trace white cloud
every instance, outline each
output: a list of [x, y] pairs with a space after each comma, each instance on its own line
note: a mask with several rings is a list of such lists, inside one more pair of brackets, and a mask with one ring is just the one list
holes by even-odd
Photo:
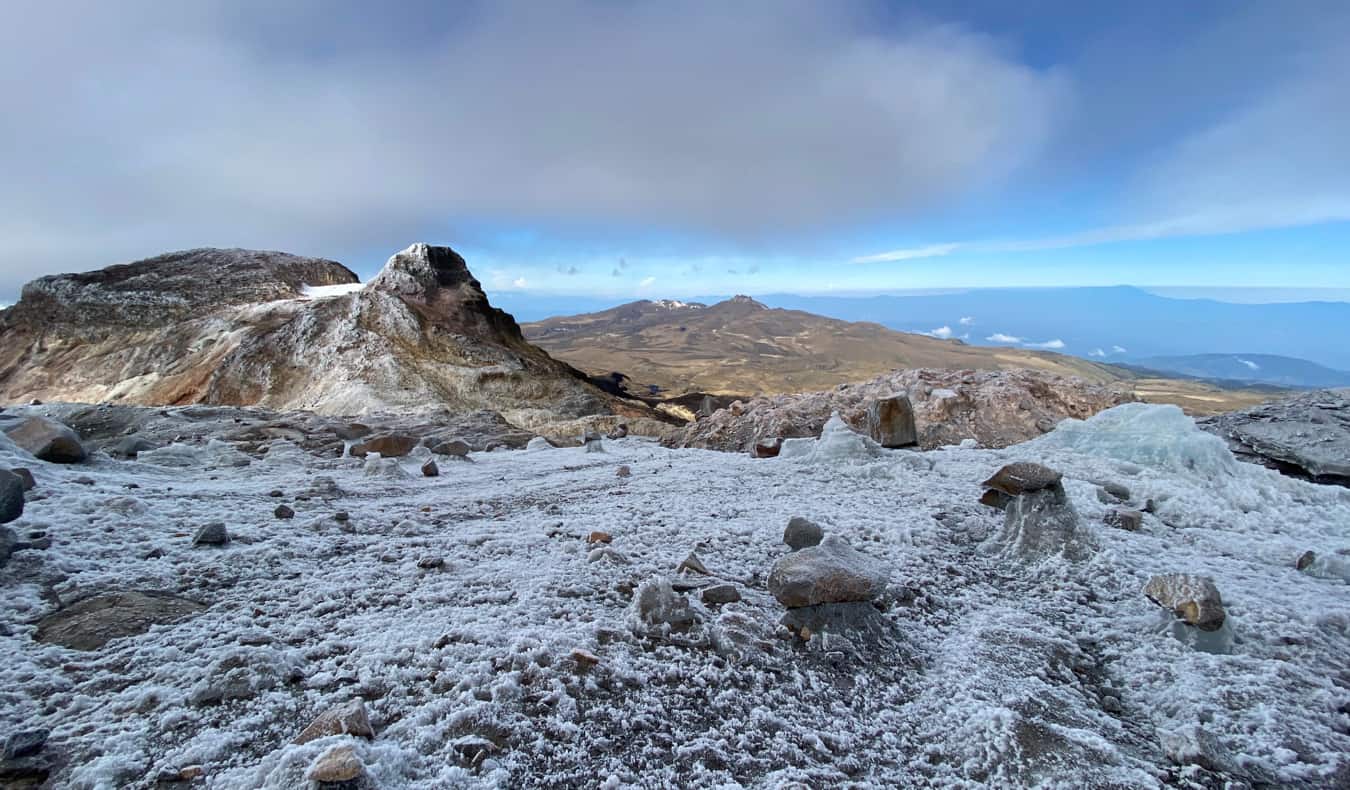
[[950, 339], [954, 333], [950, 326], [945, 325], [943, 326], [925, 333], [923, 333], [935, 338], [944, 339]]
[[1053, 339], [1042, 343], [1027, 342], [1024, 345], [1030, 348], [1036, 348], [1057, 350], [1065, 348], [1066, 344], [1061, 339]]
[[519, 289], [523, 289], [527, 287], [527, 282], [526, 278], [522, 276], [515, 279], [512, 283], [513, 287]]
[[649, 276], [641, 280], [638, 287], [641, 288], [648, 288], [656, 282], [656, 278], [653, 276]]
[[884, 262], [891, 262], [923, 258], [945, 256], [958, 249], [961, 245], [953, 243], [946, 244], [935, 244], [922, 247], [905, 249], [898, 249], [880, 253], [852, 258], [850, 262], [856, 264], [862, 264]]
[[1022, 342], [1022, 338], [1002, 333], [994, 333], [985, 339], [990, 342], [1014, 344]]
[[1239, 362], [1251, 370], [1255, 371], [1260, 369], [1260, 366], [1256, 363], [1252, 361], [1246, 359], [1240, 358], [1234, 358]]
[[1104, 358], [1107, 354], [1102, 348], [1096, 348], [1088, 352], [1088, 356], [1093, 357]]
[[975, 324], [975, 318], [970, 316], [966, 316], [959, 319], [959, 324], [963, 326], [969, 326]]
[[1119, 345], [1112, 345], [1112, 352], [1118, 354], [1122, 354], [1127, 353], [1127, 349]]

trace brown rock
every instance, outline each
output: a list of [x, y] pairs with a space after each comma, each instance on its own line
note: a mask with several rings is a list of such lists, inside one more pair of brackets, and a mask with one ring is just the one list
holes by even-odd
[[1220, 594], [1211, 578], [1188, 574], [1165, 574], [1151, 577], [1144, 588], [1144, 594], [1154, 603], [1173, 612], [1178, 619], [1203, 631], [1217, 631], [1223, 626], [1226, 616]]
[[405, 457], [418, 443], [417, 438], [404, 434], [382, 434], [377, 436], [367, 438], [352, 446], [349, 452], [352, 457], [364, 458], [370, 453], [377, 453], [384, 458]]
[[1141, 528], [1143, 515], [1142, 511], [1123, 508], [1114, 508], [1109, 510], [1104, 518], [1104, 523], [1109, 526], [1128, 531], [1135, 532]]
[[461, 457], [467, 457], [471, 450], [470, 444], [460, 439], [453, 439], [436, 443], [431, 449], [434, 454]]
[[56, 463], [80, 463], [87, 459], [87, 453], [77, 434], [70, 428], [60, 423], [41, 417], [29, 417], [3, 429], [11, 441], [40, 460]]
[[1300, 555], [1296, 562], [1296, 569], [1300, 571], [1306, 570], [1309, 567], [1316, 561], [1316, 553], [1310, 550]]
[[295, 514], [294, 510], [288, 506], [283, 504], [278, 506], [275, 510], [274, 513], [275, 518], [284, 520], [293, 518]]
[[676, 572], [689, 572], [704, 575], [710, 575], [710, 573], [699, 557], [694, 552], [690, 552], [688, 556], [677, 566]]
[[1009, 464], [1001, 468], [990, 478], [982, 483], [983, 487], [996, 490], [1014, 497], [1026, 493], [1061, 485], [1062, 474], [1040, 464], [1022, 461]]
[[622, 478], [626, 478], [630, 477], [632, 473], [630, 467], [626, 465], [621, 465], [616, 471], [616, 476]]
[[341, 745], [326, 752], [311, 765], [306, 774], [307, 779], [320, 783], [340, 783], [351, 782], [361, 777], [365, 772], [365, 766], [357, 756], [352, 745]]
[[582, 648], [574, 648], [571, 652], [571, 656], [579, 669], [585, 670], [594, 667], [600, 662], [600, 658], [594, 654]]
[[866, 434], [886, 448], [898, 448], [916, 445], [918, 440], [913, 407], [908, 397], [904, 395], [896, 395], [891, 397], [878, 399], [868, 404], [866, 420]]
[[777, 457], [781, 451], [782, 443], [782, 439], [777, 437], [759, 439], [754, 445], [752, 449], [752, 456], [756, 458], [768, 458]]
[[979, 500], [981, 504], [1000, 510], [1005, 510], [1012, 498], [1012, 497], [1002, 491], [990, 488], [984, 491]]
[[205, 606], [194, 601], [169, 595], [126, 592], [100, 595], [84, 599], [51, 614], [39, 621], [35, 637], [39, 642], [61, 645], [74, 650], [96, 650], [112, 639], [144, 633], [153, 625], [173, 622], [204, 610]]
[[346, 734], [371, 740], [374, 736], [363, 701], [359, 699], [354, 699], [348, 702], [331, 708], [321, 714], [294, 739], [293, 743], [299, 745], [324, 737]]
[[784, 531], [783, 542], [794, 551], [820, 544], [824, 536], [822, 528], [808, 519], [796, 515], [790, 519]]
[[607, 434], [607, 438], [614, 440], [622, 439], [627, 437], [629, 433], [629, 429], [627, 423], [621, 423]]
[[737, 602], [742, 599], [738, 589], [733, 583], [713, 585], [702, 590], [701, 598], [705, 605], [719, 605]]
[[429, 459], [421, 466], [421, 472], [424, 477], [437, 477], [441, 474], [438, 466], [434, 460]]
[[598, 531], [592, 531], [587, 538], [587, 544], [595, 544], [599, 543], [608, 544], [612, 542], [613, 538], [608, 532]]

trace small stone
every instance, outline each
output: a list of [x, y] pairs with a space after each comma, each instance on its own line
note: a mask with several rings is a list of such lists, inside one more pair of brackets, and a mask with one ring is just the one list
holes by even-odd
[[157, 547], [143, 555], [143, 559], [147, 560], [156, 559], [163, 557], [165, 553], [163, 549], [159, 547]]
[[607, 434], [607, 438], [614, 440], [622, 439], [627, 437], [629, 433], [629, 429], [626, 423], [621, 423]]
[[463, 458], [467, 457], [471, 450], [470, 444], [460, 439], [452, 439], [437, 443], [431, 449], [434, 454], [452, 456]]
[[1173, 612], [1178, 619], [1203, 631], [1217, 631], [1223, 626], [1226, 616], [1220, 594], [1211, 578], [1188, 574], [1165, 574], [1151, 577], [1144, 588], [1144, 594], [1156, 604]]
[[1117, 715], [1123, 712], [1123, 707], [1120, 701], [1117, 697], [1110, 695], [1102, 696], [1101, 702], [1101, 706], [1104, 711], [1111, 714]]
[[13, 467], [10, 471], [19, 477], [22, 483], [24, 492], [33, 490], [36, 486], [36, 481], [32, 473], [28, 468], [22, 467]]
[[676, 567], [677, 573], [683, 573], [687, 572], [696, 573], [702, 575], [711, 575], [706, 567], [696, 553], [690, 552], [686, 558]]
[[600, 661], [599, 657], [588, 651], [582, 648], [574, 648], [571, 652], [571, 656], [579, 669], [584, 670], [589, 669], [597, 665]]
[[445, 560], [441, 557], [423, 557], [417, 561], [417, 567], [421, 569], [428, 570], [439, 569], [445, 567]]
[[1014, 497], [1030, 492], [1061, 485], [1062, 474], [1040, 464], [1022, 461], [1006, 465], [1000, 469], [990, 478], [982, 483], [983, 487], [995, 489]]
[[24, 511], [25, 502], [23, 481], [19, 476], [7, 470], [0, 470], [0, 524], [8, 523], [21, 517]]
[[179, 781], [190, 782], [205, 776], [205, 770], [203, 766], [199, 765], [189, 765], [178, 771], [177, 775]]
[[453, 742], [452, 747], [456, 753], [458, 762], [463, 766], [472, 767], [479, 765], [485, 759], [500, 748], [490, 740], [477, 735], [469, 735], [460, 738]]
[[1107, 512], [1104, 518], [1104, 523], [1109, 526], [1133, 532], [1139, 531], [1142, 525], [1143, 513], [1138, 510], [1119, 508], [1113, 508]]
[[1303, 571], [1307, 569], [1316, 561], [1316, 553], [1310, 550], [1303, 553], [1296, 561], [1296, 570]]
[[676, 627], [686, 627], [696, 622], [696, 617], [685, 596], [674, 591], [665, 579], [643, 584], [637, 591], [633, 605], [638, 618], [643, 622], [650, 625], [668, 625]]
[[272, 498], [279, 498], [284, 496], [284, 492], [279, 489], [275, 489], [269, 492], [268, 496]]
[[96, 484], [96, 482], [93, 478], [86, 475], [82, 475], [73, 479], [72, 482], [76, 484], [88, 486], [92, 486]]
[[352, 745], [340, 745], [326, 752], [311, 765], [306, 774], [307, 779], [320, 783], [342, 783], [351, 782], [361, 777], [365, 772], [365, 766], [357, 756]]
[[803, 517], [797, 516], [791, 518], [786, 527], [782, 541], [794, 551], [813, 546], [819, 545], [824, 536], [822, 528], [813, 522]]
[[609, 533], [597, 530], [590, 533], [587, 538], [587, 544], [595, 544], [599, 543], [608, 544], [612, 542], [613, 538]]
[[626, 478], [630, 477], [632, 473], [630, 467], [626, 465], [621, 465], [616, 471], [616, 477], [622, 478]]
[[704, 604], [711, 605], [718, 605], [739, 602], [742, 598], [736, 585], [728, 583], [708, 587], [702, 590], [701, 597]]
[[230, 539], [226, 526], [223, 522], [213, 522], [200, 528], [194, 537], [192, 542], [193, 546], [202, 545], [212, 545], [219, 546], [228, 543]]
[[3, 752], [4, 760], [16, 760], [36, 754], [42, 750], [46, 743], [49, 733], [47, 729], [35, 729], [15, 732], [6, 739]]
[[274, 511], [274, 516], [278, 519], [292, 519], [295, 515], [295, 511], [288, 506], [283, 504], [278, 506]]
[[770, 437], [757, 440], [751, 450], [752, 457], [757, 458], [771, 458], [776, 457], [780, 454], [782, 446], [782, 439], [778, 437]]
[[334, 520], [340, 523], [347, 523], [350, 519], [350, 514], [346, 511], [338, 511], [333, 516]]
[[346, 703], [332, 707], [318, 716], [293, 740], [292, 744], [301, 745], [320, 738], [344, 734], [373, 740], [374, 734], [363, 701], [359, 699], [354, 699]]
[[428, 478], [437, 477], [441, 474], [439, 468], [434, 459], [428, 459], [421, 467], [421, 472], [423, 476]]

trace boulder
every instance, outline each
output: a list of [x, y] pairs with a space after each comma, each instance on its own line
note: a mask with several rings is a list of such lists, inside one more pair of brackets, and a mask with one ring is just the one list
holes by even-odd
[[41, 417], [29, 417], [5, 427], [4, 431], [11, 441], [38, 459], [54, 463], [80, 463], [87, 459], [87, 452], [77, 434], [70, 428], [60, 423]]
[[852, 547], [840, 537], [831, 534], [818, 545], [806, 547], [780, 558], [772, 566], [768, 579], [768, 589], [780, 603], [789, 608], [812, 606], [820, 604], [870, 601], [882, 592], [886, 583], [886, 576], [873, 560]]
[[781, 451], [783, 440], [778, 437], [770, 437], [757, 440], [754, 445], [751, 453], [754, 458], [770, 458], [777, 457]]
[[1011, 497], [1007, 503], [1002, 528], [984, 542], [985, 551], [1024, 562], [1032, 562], [1058, 555], [1072, 561], [1083, 560], [1092, 552], [1088, 534], [1081, 528], [1078, 516], [1068, 499], [1062, 486], [1057, 482], [1049, 486]]
[[866, 434], [885, 448], [897, 448], [913, 446], [918, 443], [918, 438], [913, 407], [907, 395], [897, 395], [873, 400], [867, 405], [866, 422]]
[[48, 615], [38, 622], [35, 639], [40, 642], [59, 645], [76, 650], [96, 650], [112, 639], [140, 634], [157, 624], [170, 623], [204, 610], [206, 606], [191, 600], [161, 593], [125, 592], [100, 595], [84, 599]]
[[377, 453], [383, 458], [394, 458], [406, 456], [418, 443], [418, 438], [404, 434], [387, 433], [367, 438], [352, 446], [348, 454], [354, 457], [363, 458], [372, 453]]
[[278, 506], [274, 511], [275, 518], [282, 520], [292, 519], [295, 515], [294, 510], [288, 506], [283, 504]]
[[1196, 575], [1176, 573], [1152, 576], [1144, 587], [1144, 594], [1156, 604], [1173, 612], [1178, 619], [1203, 631], [1217, 631], [1223, 626], [1226, 616], [1220, 594], [1212, 579]]
[[429, 459], [421, 466], [421, 472], [424, 477], [438, 477], [440, 474], [439, 466], [436, 464], [435, 460]]
[[212, 522], [201, 527], [194, 537], [192, 542], [194, 546], [203, 545], [219, 546], [228, 543], [230, 539], [226, 525], [222, 522]]
[[803, 517], [797, 516], [790, 519], [784, 531], [783, 542], [795, 551], [820, 544], [824, 536], [822, 528], [813, 522]]
[[629, 429], [627, 423], [620, 423], [612, 430], [607, 434], [607, 438], [614, 440], [622, 439], [627, 437], [629, 433]]
[[1109, 526], [1127, 531], [1136, 532], [1142, 527], [1143, 511], [1124, 508], [1113, 508], [1107, 512], [1104, 518], [1104, 523]]
[[701, 600], [706, 605], [720, 605], [738, 602], [742, 599], [738, 589], [735, 584], [725, 583], [711, 586], [703, 589], [701, 593]]
[[25, 502], [23, 481], [19, 476], [7, 470], [0, 470], [0, 524], [8, 523], [17, 519], [23, 514]]
[[374, 732], [369, 720], [365, 706], [361, 699], [354, 699], [348, 702], [330, 708], [317, 717], [293, 740], [292, 744], [301, 745], [320, 738], [337, 735], [348, 735], [369, 739], [374, 738]]
[[353, 782], [365, 774], [365, 767], [350, 744], [343, 744], [329, 750], [319, 757], [309, 768], [306, 773], [306, 778], [319, 784]]
[[996, 490], [1013, 497], [1026, 493], [1061, 485], [1062, 474], [1037, 463], [1023, 461], [1006, 465], [998, 470], [992, 477], [982, 483], [983, 488]]
[[33, 490], [36, 486], [36, 481], [32, 473], [28, 468], [22, 467], [13, 467], [10, 471], [19, 477], [22, 483], [24, 492]]
[[452, 439], [438, 442], [430, 448], [434, 454], [464, 458], [467, 457], [471, 450], [470, 445], [461, 439]]

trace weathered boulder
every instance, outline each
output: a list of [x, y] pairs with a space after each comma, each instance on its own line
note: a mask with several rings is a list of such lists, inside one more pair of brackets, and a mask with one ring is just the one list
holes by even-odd
[[1350, 390], [1311, 392], [1198, 421], [1200, 427], [1225, 439], [1236, 458], [1261, 464], [1285, 473], [1319, 482], [1350, 486]]
[[76, 650], [96, 650], [112, 639], [140, 634], [157, 624], [170, 623], [202, 611], [207, 607], [192, 600], [160, 593], [124, 592], [99, 595], [76, 602], [45, 617], [39, 621], [35, 637], [39, 642], [61, 645]]
[[462, 458], [467, 457], [471, 450], [470, 444], [460, 439], [449, 439], [451, 440], [440, 441], [434, 444], [430, 449], [434, 454], [458, 457]]
[[388, 433], [366, 438], [351, 447], [349, 453], [353, 457], [364, 458], [371, 453], [377, 453], [384, 458], [394, 458], [406, 456], [418, 443], [418, 438], [409, 435]]
[[1060, 485], [1062, 478], [1061, 473], [1037, 463], [1021, 461], [1006, 465], [998, 470], [992, 477], [982, 483], [983, 488], [996, 490], [1013, 497], [1023, 494]]
[[783, 440], [777, 437], [761, 438], [756, 441], [752, 449], [752, 456], [756, 458], [770, 458], [777, 457], [781, 451]]
[[881, 593], [886, 583], [886, 576], [873, 560], [855, 549], [839, 536], [832, 535], [825, 538], [819, 545], [809, 546], [793, 552], [777, 560], [772, 567], [767, 581], [768, 589], [780, 603], [789, 608], [801, 607], [829, 603], [842, 603], [871, 600]]
[[824, 536], [822, 528], [813, 522], [803, 517], [797, 516], [790, 519], [784, 531], [783, 542], [795, 551], [820, 544]]
[[440, 475], [440, 471], [439, 467], [434, 460], [428, 459], [421, 467], [421, 472], [424, 477], [437, 477]]
[[322, 784], [334, 784], [354, 782], [365, 774], [365, 767], [350, 744], [343, 744], [326, 751], [307, 770], [306, 779]]
[[294, 510], [288, 506], [283, 504], [278, 506], [274, 511], [275, 518], [282, 520], [292, 519], [295, 515]]
[[742, 599], [740, 593], [735, 584], [725, 583], [711, 586], [703, 589], [701, 593], [701, 599], [705, 605], [720, 605], [738, 602]]
[[1217, 631], [1224, 625], [1226, 615], [1220, 594], [1211, 578], [1196, 575], [1175, 573], [1152, 576], [1144, 587], [1144, 594], [1157, 605], [1173, 612], [1178, 619], [1203, 631]]
[[28, 417], [4, 426], [4, 431], [11, 441], [38, 459], [54, 463], [80, 463], [87, 459], [87, 452], [77, 434], [70, 428], [58, 422], [41, 417]]
[[908, 447], [918, 444], [918, 438], [913, 406], [907, 395], [895, 395], [890, 397], [875, 399], [868, 404], [866, 415], [866, 433], [883, 447], [890, 448]]
[[329, 708], [317, 717], [293, 740], [292, 744], [301, 745], [325, 737], [344, 734], [369, 739], [374, 738], [374, 732], [369, 720], [365, 706], [361, 699], [354, 699], [348, 702]]
[[194, 546], [203, 545], [221, 546], [227, 543], [231, 540], [224, 522], [212, 522], [201, 527], [195, 535], [192, 542]]
[[19, 476], [7, 470], [0, 469], [0, 524], [8, 523], [17, 519], [23, 514], [25, 501], [23, 481]]

